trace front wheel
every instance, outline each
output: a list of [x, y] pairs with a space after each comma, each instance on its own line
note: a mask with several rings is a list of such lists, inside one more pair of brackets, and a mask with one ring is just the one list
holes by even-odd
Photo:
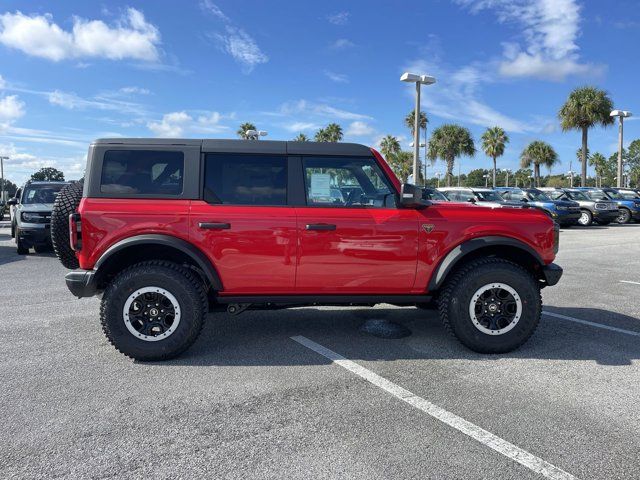
[[626, 224], [630, 222], [632, 217], [630, 210], [626, 208], [620, 208], [618, 213], [617, 222], [620, 224]]
[[520, 266], [509, 261], [497, 258], [487, 258], [473, 261], [460, 268], [447, 282], [439, 298], [439, 312], [445, 327], [463, 344], [472, 350], [481, 353], [504, 353], [512, 351], [526, 342], [536, 329], [540, 319], [542, 306], [539, 285], [535, 278], [527, 271]]
[[580, 216], [578, 220], [578, 224], [582, 226], [589, 226], [591, 225], [593, 220], [593, 216], [591, 212], [588, 210], [582, 210]]
[[17, 254], [20, 255], [25, 255], [29, 253], [29, 249], [20, 238], [19, 230], [17, 228], [15, 234], [15, 238], [17, 249]]
[[104, 333], [115, 348], [123, 354], [131, 358], [143, 361], [164, 360], [172, 358], [183, 352], [195, 342], [202, 328], [207, 312], [207, 299], [202, 284], [192, 272], [174, 263], [165, 261], [150, 261], [138, 263], [124, 270], [117, 275], [104, 292], [101, 307], [101, 321]]

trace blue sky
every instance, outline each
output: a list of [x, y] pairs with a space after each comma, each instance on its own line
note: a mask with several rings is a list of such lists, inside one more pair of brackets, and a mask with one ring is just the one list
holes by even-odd
[[[398, 80], [404, 70], [435, 75], [439, 82], [423, 91], [423, 106], [430, 118], [429, 130], [451, 120], [470, 128], [477, 143], [486, 126], [501, 125], [512, 139], [498, 167], [517, 168], [519, 153], [528, 142], [538, 138], [552, 143], [563, 161], [553, 172], [566, 172], [580, 144], [580, 132], [561, 133], [556, 114], [571, 88], [589, 83], [608, 90], [616, 107], [640, 113], [638, 97], [640, 16], [637, 2], [618, 0], [614, 2], [563, 0], [472, 0], [311, 2], [289, 1], [260, 2], [223, 0], [98, 2], [75, 1], [41, 2], [4, 0], [0, 12], [0, 153], [12, 157], [5, 165], [6, 177], [20, 183], [41, 165], [61, 168], [70, 179], [83, 174], [87, 146], [92, 139], [107, 136], [160, 136], [233, 138], [240, 122], [250, 121], [270, 133], [268, 139], [291, 139], [301, 131], [309, 135], [333, 120], [343, 125], [345, 140], [375, 145], [384, 134], [397, 135], [408, 150], [408, 133], [401, 120], [413, 106], [413, 89]], [[589, 147], [608, 156], [616, 150], [617, 128], [591, 130]], [[491, 163], [482, 153], [463, 159], [462, 170], [487, 167]], [[625, 143], [640, 137], [640, 121], [625, 122]], [[434, 170], [445, 171], [440, 162]]]

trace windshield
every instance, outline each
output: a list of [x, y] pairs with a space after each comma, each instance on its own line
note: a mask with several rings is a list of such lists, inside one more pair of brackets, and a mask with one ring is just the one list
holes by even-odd
[[543, 202], [547, 202], [551, 201], [551, 198], [541, 191], [531, 190], [527, 192], [531, 200], [536, 201]]
[[605, 192], [601, 191], [591, 190], [592, 191], [588, 191], [588, 196], [593, 200], [608, 200], [611, 198], [607, 196]]
[[590, 200], [588, 196], [582, 192], [576, 191], [572, 191], [570, 192], [566, 192], [567, 196], [571, 199], [576, 200], [588, 201]]
[[434, 189], [427, 188], [423, 190], [423, 199], [427, 200], [448, 201], [448, 198], [442, 193]]
[[474, 191], [475, 195], [482, 201], [497, 202], [501, 202], [505, 201], [503, 199], [497, 192], [493, 191]]
[[626, 198], [621, 193], [611, 190], [607, 190], [605, 193], [612, 199], [620, 200], [624, 200]]
[[59, 192], [66, 184], [53, 184], [51, 185], [41, 185], [27, 186], [24, 190], [21, 201], [22, 204], [32, 204], [39, 203], [50, 204], [54, 203], [56, 197]]

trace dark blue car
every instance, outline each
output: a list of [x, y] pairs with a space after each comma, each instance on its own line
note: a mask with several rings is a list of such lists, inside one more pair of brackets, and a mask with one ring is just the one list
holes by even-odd
[[523, 189], [517, 188], [506, 188], [495, 188], [505, 200], [526, 202], [529, 206], [537, 208], [543, 211], [562, 227], [568, 227], [577, 223], [581, 213], [579, 203], [568, 200], [555, 200], [550, 197], [544, 192], [535, 188], [527, 188]]
[[621, 224], [629, 223], [633, 220], [636, 221], [640, 221], [640, 199], [630, 199], [614, 188], [604, 188], [580, 187], [580, 190], [584, 191], [591, 198], [595, 200], [611, 200], [617, 203], [618, 207], [618, 215], [617, 222]]

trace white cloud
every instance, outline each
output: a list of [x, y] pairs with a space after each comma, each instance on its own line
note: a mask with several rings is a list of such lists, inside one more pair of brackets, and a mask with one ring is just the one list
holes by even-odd
[[225, 15], [219, 7], [210, 0], [202, 0], [200, 3], [200, 8], [205, 11], [212, 14], [217, 17], [226, 22], [230, 23], [230, 19]]
[[331, 119], [350, 120], [372, 120], [371, 116], [348, 111], [331, 106], [327, 104], [310, 102], [306, 100], [300, 100], [292, 102], [288, 102], [282, 105], [279, 110], [279, 113], [285, 115], [297, 115], [302, 114], [319, 116]]
[[11, 95], [0, 98], [0, 121], [8, 125], [24, 115], [25, 111], [25, 104], [19, 99], [17, 95]]
[[329, 15], [326, 17], [329, 22], [330, 23], [336, 25], [346, 25], [349, 21], [350, 13], [345, 11], [343, 11], [335, 14]]
[[500, 75], [511, 77], [533, 77], [547, 80], [560, 81], [571, 75], [601, 74], [604, 66], [580, 62], [578, 40], [580, 20], [580, 7], [575, 0], [453, 0], [457, 3], [467, 7], [473, 14], [485, 9], [494, 11], [500, 23], [515, 23], [522, 32], [524, 39], [524, 46], [519, 43], [504, 43], [503, 58], [499, 66]]
[[89, 20], [74, 16], [72, 31], [66, 31], [53, 21], [52, 15], [25, 15], [19, 11], [0, 15], [0, 42], [6, 46], [17, 49], [29, 55], [48, 59], [54, 61], [83, 58], [106, 58], [112, 60], [132, 59], [146, 61], [157, 61], [159, 57], [158, 46], [160, 42], [160, 34], [155, 26], [147, 22], [142, 12], [129, 7], [117, 23], [111, 26], [100, 20]]
[[244, 73], [249, 73], [258, 65], [262, 63], [268, 63], [269, 57], [262, 52], [252, 37], [243, 30], [237, 27], [230, 25], [226, 25], [226, 34], [215, 34], [222, 50], [232, 56], [237, 62], [241, 64]]
[[347, 83], [349, 82], [349, 78], [347, 75], [333, 72], [329, 71], [325, 71], [324, 73], [326, 77], [327, 77], [334, 82], [339, 83]]
[[122, 97], [122, 91], [102, 93], [89, 98], [84, 98], [79, 96], [73, 92], [66, 92], [59, 90], [55, 90], [50, 92], [44, 92], [30, 91], [33, 93], [46, 96], [51, 105], [59, 106], [69, 110], [79, 110], [92, 109], [113, 111], [125, 114], [146, 115], [146, 108], [140, 104], [133, 102], [117, 98], [118, 96]]
[[422, 100], [426, 107], [427, 115], [435, 115], [448, 120], [461, 121], [484, 127], [498, 125], [510, 132], [520, 133], [538, 131], [539, 127], [519, 120], [497, 111], [482, 100], [479, 87], [482, 81], [490, 77], [475, 66], [467, 66], [457, 69], [450, 69], [436, 62], [428, 62], [424, 60], [416, 60], [408, 64], [402, 71], [423, 71], [428, 72], [436, 77], [438, 82], [434, 88], [429, 88]]
[[206, 112], [194, 119], [194, 117], [185, 111], [178, 111], [165, 114], [160, 121], [151, 121], [147, 123], [147, 127], [158, 137], [180, 137], [186, 134], [193, 133], [217, 133], [228, 130], [228, 127], [220, 124], [223, 117], [219, 112]]
[[347, 39], [343, 38], [339, 39], [337, 39], [337, 40], [330, 44], [330, 48], [337, 50], [347, 49], [348, 48], [355, 47], [355, 44], [351, 41]]
[[307, 131], [318, 130], [322, 126], [316, 123], [310, 122], [303, 122], [297, 121], [290, 124], [285, 125], [284, 128], [289, 131], [294, 132]]
[[135, 86], [126, 86], [128, 87], [123, 87], [119, 89], [119, 92], [126, 95], [131, 95], [135, 94], [142, 95], [148, 95], [151, 93], [149, 89], [139, 87]]
[[365, 122], [361, 121], [353, 121], [348, 127], [345, 133], [346, 136], [356, 136], [356, 137], [372, 135], [375, 133], [375, 129], [371, 126]]

